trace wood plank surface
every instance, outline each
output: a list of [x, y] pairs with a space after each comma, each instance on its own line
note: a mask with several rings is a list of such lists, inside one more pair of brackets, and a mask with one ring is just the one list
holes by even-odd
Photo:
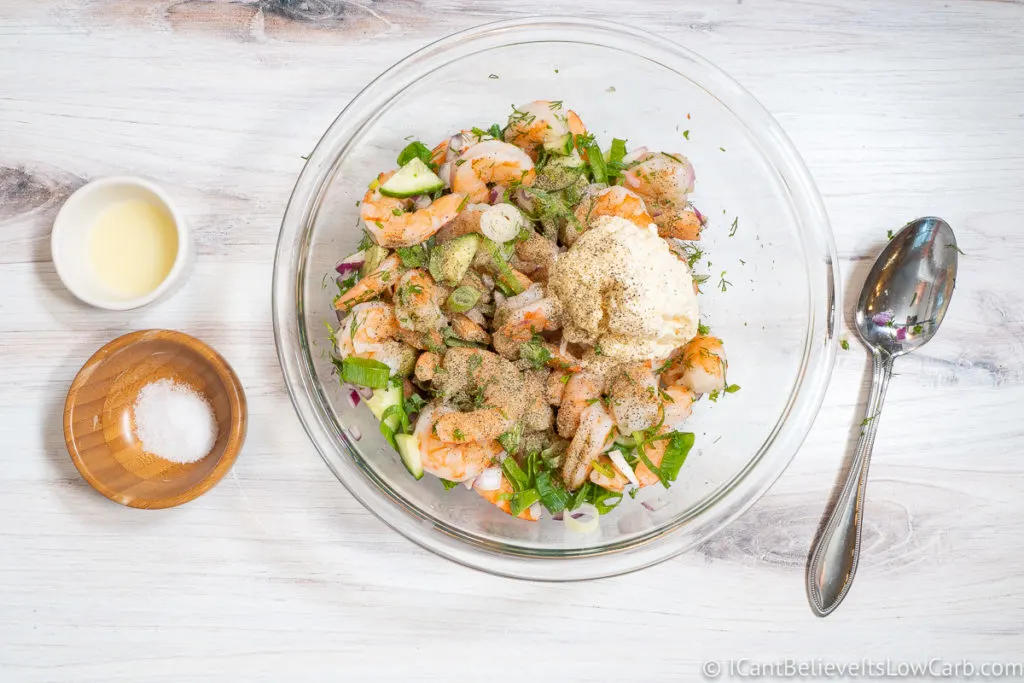
[[[457, 681], [588, 680], [675, 681], [699, 678], [703, 661], [756, 660], [1024, 661], [1024, 231], [1024, 4], [1004, 1], [748, 0], [541, 2], [366, 0], [0, 0], [0, 523], [0, 681]], [[492, 577], [432, 556], [384, 527], [331, 477], [295, 417], [278, 367], [270, 317], [271, 268], [280, 218], [305, 155], [350, 97], [385, 67], [433, 39], [486, 20], [553, 12], [619, 20], [677, 40], [735, 76], [779, 120], [809, 165], [833, 223], [848, 309], [887, 232], [920, 215], [941, 215], [954, 226], [964, 255], [950, 312], [938, 337], [919, 354], [898, 362], [874, 452], [862, 564], [853, 592], [834, 616], [819, 621], [806, 605], [803, 584], [807, 549], [864, 410], [867, 356], [855, 342], [839, 356], [825, 404], [801, 452], [773, 490], [730, 528], [693, 552], [629, 577], [566, 585], [543, 585]], [[119, 334], [148, 327], [178, 328], [213, 345], [230, 361], [247, 389], [250, 424], [247, 445], [233, 470], [217, 488], [189, 505], [157, 514], [117, 507], [88, 488], [69, 461], [60, 431], [64, 395], [76, 371], [95, 349]], [[161, 304], [128, 314], [89, 309], [64, 291], [49, 259], [49, 229], [62, 200], [88, 179], [125, 172], [154, 178], [175, 197], [195, 232], [199, 254], [186, 286]]]

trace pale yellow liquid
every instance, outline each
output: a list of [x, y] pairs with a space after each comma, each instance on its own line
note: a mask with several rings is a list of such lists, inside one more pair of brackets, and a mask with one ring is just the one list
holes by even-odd
[[119, 202], [101, 213], [92, 227], [89, 236], [89, 260], [99, 279], [117, 296], [133, 298], [145, 295], [157, 288], [170, 272], [178, 251], [178, 238], [171, 216], [162, 208], [140, 199]]

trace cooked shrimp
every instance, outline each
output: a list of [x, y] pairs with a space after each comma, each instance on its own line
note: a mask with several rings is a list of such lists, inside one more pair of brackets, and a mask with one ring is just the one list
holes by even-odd
[[558, 298], [545, 296], [543, 285], [533, 283], [521, 294], [507, 300], [496, 316], [496, 323], [499, 327], [499, 332], [509, 339], [522, 342], [530, 340], [535, 333], [560, 329], [562, 309]]
[[440, 308], [446, 296], [446, 291], [435, 282], [428, 272], [420, 269], [411, 269], [402, 275], [397, 282], [394, 295], [395, 311], [399, 325], [406, 329], [421, 332], [427, 332], [439, 330], [447, 324], [448, 319]]
[[603, 386], [603, 382], [597, 377], [585, 369], [571, 376], [563, 389], [556, 421], [558, 434], [566, 438], [572, 438], [579, 428], [582, 414], [586, 408], [600, 398]]
[[562, 477], [570, 491], [579, 488], [586, 480], [592, 468], [593, 463], [603, 451], [614, 427], [613, 421], [601, 403], [597, 402], [586, 407], [581, 414], [579, 425], [566, 453], [562, 469]]
[[397, 337], [413, 348], [418, 350], [431, 352], [439, 355], [444, 353], [446, 348], [441, 332], [438, 330], [432, 330], [423, 332], [406, 329], [400, 323]]
[[483, 212], [490, 208], [490, 204], [482, 203], [468, 203], [456, 217], [441, 228], [435, 235], [435, 242], [440, 243], [446, 242], [463, 235], [474, 233], [481, 233], [480, 223]]
[[718, 337], [706, 336], [697, 336], [684, 346], [674, 352], [669, 362], [669, 367], [661, 374], [661, 382], [667, 386], [680, 385], [689, 389], [696, 394], [702, 394], [726, 388], [726, 372], [728, 365], [722, 341]]
[[693, 166], [686, 157], [678, 153], [648, 153], [643, 156], [623, 174], [625, 186], [637, 193], [656, 209], [668, 206], [676, 206], [686, 201], [686, 196], [693, 191], [695, 176]]
[[548, 430], [552, 425], [554, 418], [554, 413], [548, 402], [545, 389], [548, 375], [548, 371], [543, 369], [538, 371], [532, 371], [525, 373], [525, 390], [529, 399], [523, 419], [524, 428], [528, 431], [537, 432]]
[[465, 151], [456, 162], [456, 167], [452, 174], [452, 187], [455, 194], [449, 196], [468, 196], [470, 202], [486, 202], [490, 193], [488, 185], [499, 185], [507, 187], [514, 182], [524, 186], [532, 185], [536, 177], [533, 161], [519, 147], [496, 140], [487, 140], [474, 145]]
[[[499, 487], [493, 490], [482, 490], [476, 487], [473, 488], [479, 495], [493, 504], [507, 514], [511, 514], [510, 496], [514, 493], [514, 489], [509, 481], [502, 474]], [[530, 521], [537, 521], [539, 518], [539, 509], [535, 506], [530, 506], [519, 512], [518, 518]]]
[[658, 393], [658, 380], [647, 362], [623, 364], [612, 378], [609, 387], [611, 412], [620, 433], [628, 434], [647, 429], [657, 424], [662, 407], [662, 402]]
[[605, 455], [601, 455], [597, 460], [597, 465], [593, 467], [589, 475], [590, 482], [607, 490], [621, 492], [629, 481], [626, 476], [617, 469], [611, 459]]
[[[644, 454], [651, 463], [656, 468], [660, 467], [666, 451], [669, 441], [668, 439], [661, 439], [646, 443], [643, 447]], [[639, 482], [640, 488], [660, 483], [660, 479], [647, 465], [641, 458], [635, 470], [635, 474]], [[659, 434], [665, 434], [669, 431], [666, 427], [662, 427]]]
[[466, 341], [485, 344], [491, 343], [491, 335], [479, 324], [470, 319], [466, 314], [455, 314], [451, 316], [451, 328], [458, 337]]
[[516, 244], [515, 251], [516, 267], [535, 281], [547, 281], [550, 270], [558, 254], [558, 248], [556, 243], [541, 236], [531, 231], [529, 237], [525, 240]]
[[452, 412], [451, 408], [430, 404], [424, 408], [416, 422], [414, 432], [418, 438], [423, 469], [436, 476], [452, 481], [461, 482], [474, 478], [491, 465], [502, 450], [499, 442], [491, 440], [480, 442], [469, 441], [458, 444], [445, 443], [437, 438], [435, 434], [437, 422]]
[[407, 345], [395, 339], [398, 330], [398, 326], [392, 306], [383, 302], [368, 302], [354, 306], [350, 313], [342, 321], [337, 333], [337, 351], [341, 358], [356, 357], [376, 360], [389, 366], [394, 374], [408, 374], [415, 359], [415, 352]]
[[466, 441], [484, 441], [495, 438], [513, 426], [524, 414], [528, 401], [523, 378], [512, 363], [491, 352], [473, 348], [451, 348], [446, 352], [442, 365], [445, 371], [441, 377], [435, 376], [435, 386], [440, 381], [444, 395], [469, 404], [470, 410], [449, 413], [439, 419], [436, 426], [436, 437], [447, 443], [458, 443]]
[[625, 185], [643, 198], [662, 237], [671, 237], [686, 240], [698, 240], [703, 223], [699, 214], [689, 205], [687, 195], [694, 190], [694, 172], [692, 164], [682, 154], [648, 153], [641, 157], [638, 163], [629, 168], [623, 175]]
[[368, 190], [361, 203], [361, 216], [374, 240], [379, 245], [386, 248], [405, 247], [419, 244], [433, 236], [444, 225], [456, 217], [465, 199], [465, 195], [454, 193], [442, 196], [425, 208], [414, 210], [411, 199], [399, 199], [383, 196], [379, 190], [379, 184], [383, 184], [392, 173], [382, 173], [378, 178], [378, 185]]
[[662, 408], [663, 424], [670, 429], [674, 429], [688, 419], [692, 412], [692, 406], [694, 399], [694, 394], [688, 389], [679, 385], [672, 385], [663, 390], [662, 397]]
[[556, 407], [561, 404], [562, 394], [568, 381], [571, 377], [570, 373], [566, 371], [557, 369], [549, 374], [545, 384], [545, 396], [549, 404]]
[[417, 359], [414, 369], [414, 376], [421, 382], [428, 382], [432, 381], [437, 371], [441, 361], [440, 356], [434, 353], [428, 351], [421, 354]]
[[623, 218], [644, 229], [653, 224], [654, 220], [648, 212], [643, 199], [634, 192], [622, 186], [613, 186], [594, 191], [588, 191], [576, 209], [575, 214], [577, 219], [581, 225], [588, 227], [599, 218], [605, 216], [615, 216]]
[[391, 254], [382, 261], [378, 268], [361, 279], [351, 288], [335, 300], [335, 309], [342, 311], [347, 311], [357, 304], [371, 300], [391, 291], [398, 279], [402, 268], [400, 260], [397, 255]]
[[444, 163], [454, 161], [463, 150], [479, 142], [481, 138], [469, 130], [463, 130], [458, 133], [444, 140], [436, 146], [431, 152], [431, 163], [436, 166], [440, 167]]
[[545, 145], [560, 145], [568, 134], [584, 134], [586, 130], [579, 116], [571, 110], [563, 110], [561, 102], [538, 100], [514, 108], [504, 133], [504, 140], [522, 149], [534, 160], [538, 158], [540, 150]]

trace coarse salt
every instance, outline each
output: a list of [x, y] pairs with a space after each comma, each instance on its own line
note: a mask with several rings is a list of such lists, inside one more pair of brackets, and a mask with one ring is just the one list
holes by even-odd
[[165, 378], [146, 385], [140, 392], [134, 405], [136, 432], [144, 450], [154, 455], [176, 463], [192, 463], [200, 460], [210, 453], [216, 441], [217, 431], [213, 410], [205, 398], [188, 386]]

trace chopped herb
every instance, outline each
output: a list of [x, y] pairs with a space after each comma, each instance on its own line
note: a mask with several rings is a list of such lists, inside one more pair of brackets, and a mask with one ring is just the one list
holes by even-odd
[[431, 150], [423, 143], [419, 141], [413, 141], [400, 152], [397, 158], [397, 165], [401, 167], [413, 159], [418, 158], [430, 167], [432, 155]]
[[719, 149], [721, 152], [725, 152], [727, 150], [723, 147], [719, 147]]
[[560, 380], [562, 384], [567, 384], [571, 377], [571, 373], [566, 373], [561, 376]]
[[877, 415], [873, 415], [864, 418], [861, 423], [862, 427], [867, 425], [874, 420]]
[[456, 214], [460, 212], [465, 208], [468, 203], [469, 199], [469, 195], [466, 195], [460, 203], [456, 210]]
[[604, 355], [603, 351], [599, 343], [595, 343], [594, 347], [593, 348], [595, 355], [600, 356]]
[[731, 237], [735, 235], [738, 227], [738, 217], [736, 217], [732, 223], [730, 229], [728, 236]]
[[613, 86], [608, 86], [610, 87], [606, 88], [606, 92], [612, 93], [616, 92], [616, 88]]
[[688, 140], [689, 140], [689, 135], [690, 131], [688, 129], [683, 131], [683, 137]]
[[498, 442], [506, 452], [511, 455], [518, 452], [523, 431], [523, 425], [518, 423], [510, 429], [497, 437]]
[[530, 481], [528, 476], [522, 469], [514, 457], [509, 456], [504, 459], [501, 464], [503, 472], [515, 491], [521, 491], [530, 487]]
[[616, 474], [613, 468], [608, 464], [596, 461], [592, 463], [593, 469], [606, 478], [610, 479], [614, 479]]
[[740, 258], [739, 261], [741, 265], [745, 265], [746, 263], [746, 261], [744, 259]]
[[427, 264], [429, 257], [428, 251], [422, 243], [411, 247], [400, 247], [395, 250], [403, 266], [410, 268], [420, 268]]
[[716, 389], [711, 392], [708, 397], [711, 402], [717, 402], [720, 396], [720, 391]]
[[552, 110], [561, 110], [563, 103], [560, 99], [555, 101], [549, 101], [549, 108]]
[[441, 482], [445, 489], [446, 490], [451, 490], [458, 486], [458, 482], [451, 481], [443, 478], [441, 478]]
[[471, 373], [478, 369], [482, 363], [482, 359], [480, 355], [473, 355], [468, 361], [469, 369]]
[[728, 286], [732, 286], [731, 282], [725, 279], [726, 271], [722, 271], [720, 278], [720, 281], [719, 285], [722, 292], [726, 291]]
[[423, 397], [416, 393], [414, 393], [408, 398], [404, 399], [407, 414], [419, 413], [427, 402]]
[[300, 158], [308, 161], [309, 157], [309, 155], [300, 155]]
[[688, 454], [694, 445], [695, 437], [693, 433], [687, 432], [672, 432], [660, 465], [660, 478], [667, 489], [666, 481], [670, 483], [675, 480]]
[[531, 488], [517, 493], [513, 495], [510, 501], [510, 514], [517, 516], [532, 505], [541, 499], [536, 489]]
[[519, 353], [520, 358], [529, 362], [534, 369], [539, 369], [543, 367], [550, 361], [552, 357], [550, 352], [539, 337], [535, 336], [534, 338], [520, 346]]
[[953, 244], [948, 244], [950, 245], [946, 245], [946, 248], [954, 249], [959, 255], [966, 255], [957, 245]]
[[466, 437], [464, 433], [459, 428], [455, 428], [453, 432], [453, 438], [457, 441], [464, 441]]
[[555, 68], [554, 71], [555, 74], [559, 73], [559, 69], [557, 68]]
[[682, 245], [683, 254], [686, 258], [688, 267], [692, 270], [698, 261], [703, 257], [704, 253], [700, 247], [690, 243], [686, 243]]
[[731, 394], [736, 392], [740, 390], [740, 386], [736, 384], [728, 384], [724, 389], [725, 393]]
[[596, 143], [592, 143], [586, 148], [588, 161], [594, 182], [601, 183], [608, 182], [608, 171], [603, 154]]
[[496, 74], [492, 73], [488, 75], [489, 80], [490, 79], [495, 80], [499, 79], [499, 76]]
[[571, 496], [569, 492], [560, 484], [555, 479], [550, 472], [544, 471], [536, 473], [535, 484], [535, 488], [539, 495], [541, 504], [553, 515], [563, 512], [570, 502]]
[[915, 324], [912, 329], [912, 333], [916, 335], [922, 333], [923, 329], [922, 325], [920, 324]]
[[894, 232], [890, 229], [891, 230], [887, 230], [887, 238], [890, 240], [892, 240], [894, 236]]
[[850, 345], [848, 340], [846, 338], [842, 338], [840, 341], [840, 346], [844, 351], [848, 351], [850, 349]]

